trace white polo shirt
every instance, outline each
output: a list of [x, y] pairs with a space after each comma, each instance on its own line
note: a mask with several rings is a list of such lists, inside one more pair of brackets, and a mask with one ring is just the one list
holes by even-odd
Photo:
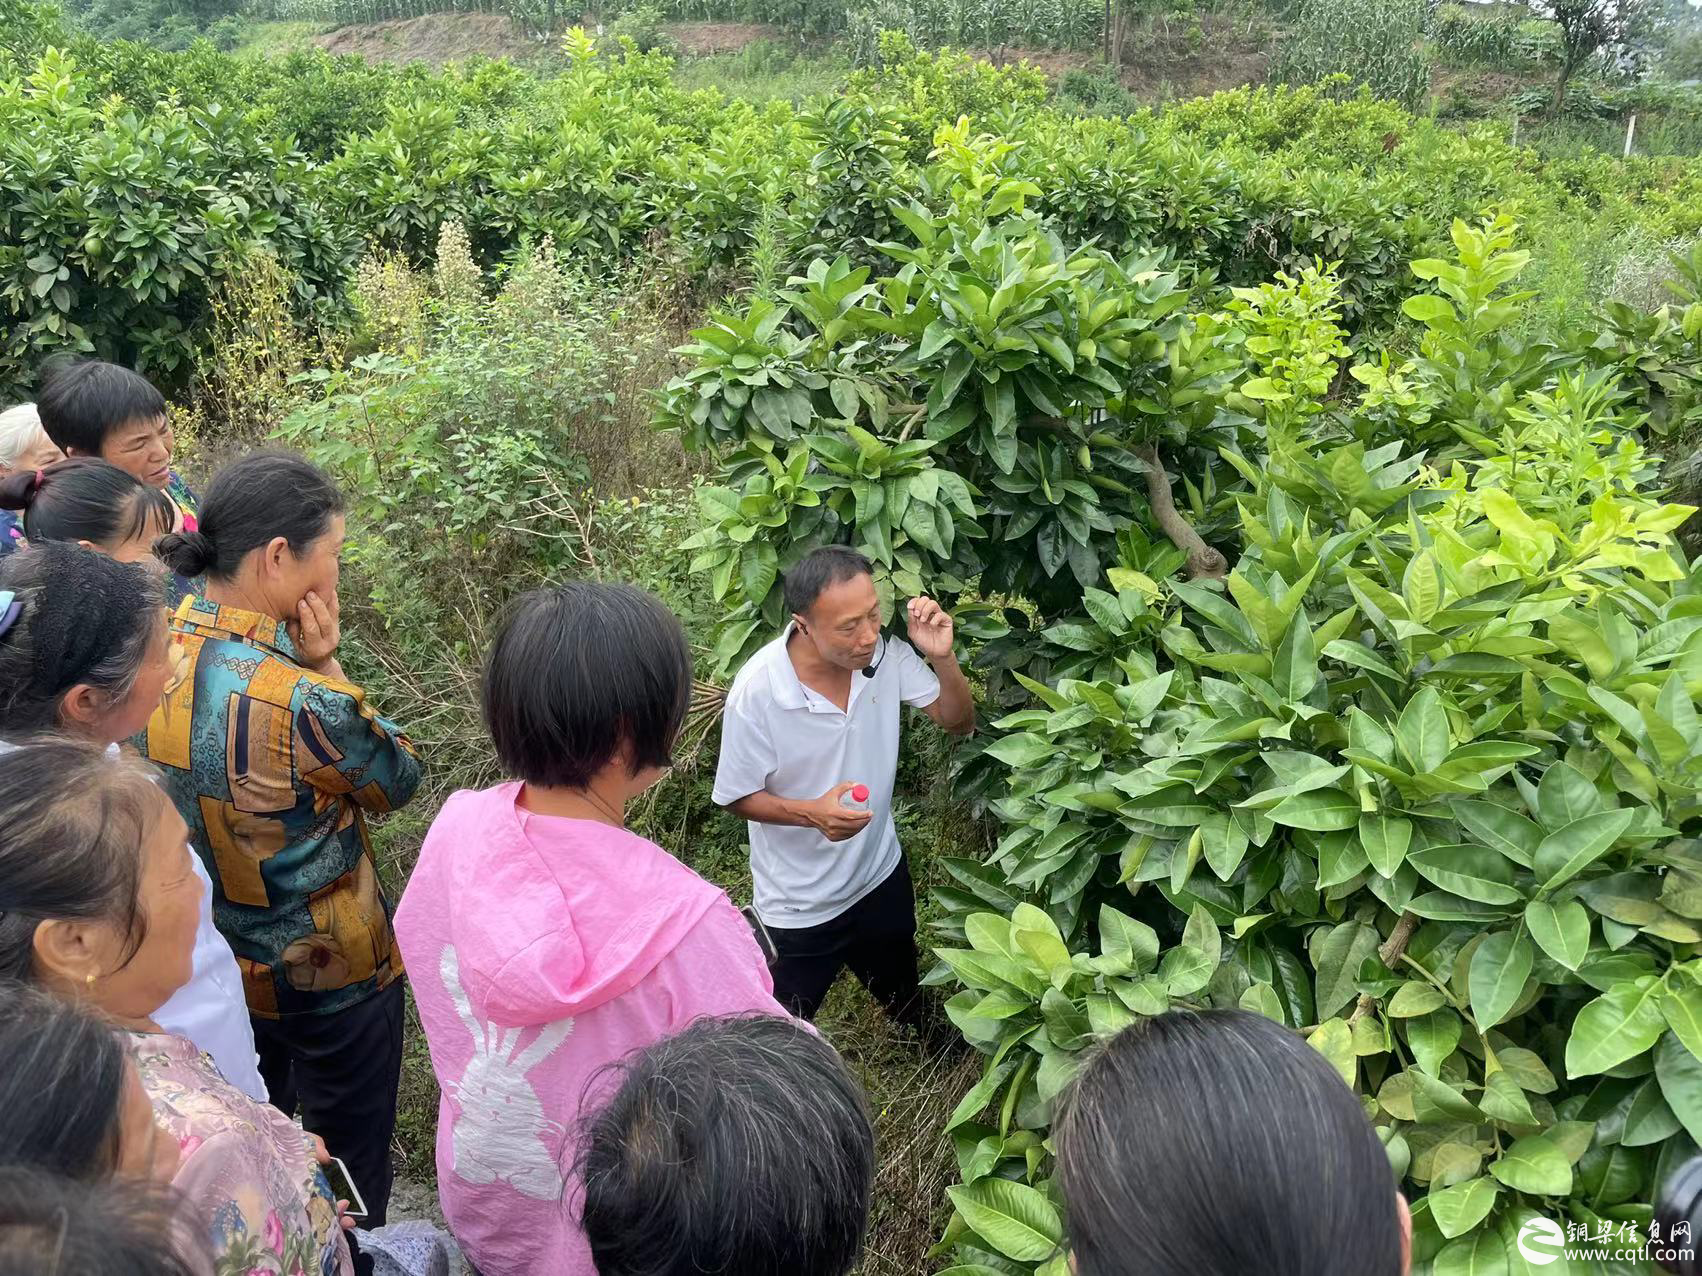
[[786, 648], [793, 629], [790, 624], [780, 637], [758, 651], [737, 674], [724, 706], [721, 749], [712, 799], [723, 807], [762, 790], [784, 799], [814, 799], [846, 781], [868, 785], [871, 819], [861, 832], [842, 842], [831, 842], [815, 829], [748, 822], [756, 912], [766, 926], [804, 929], [837, 918], [882, 882], [897, 866], [901, 850], [891, 812], [902, 703], [924, 709], [938, 698], [941, 684], [933, 671], [906, 641], [886, 639], [872, 679], [854, 672], [846, 710], [800, 682]]

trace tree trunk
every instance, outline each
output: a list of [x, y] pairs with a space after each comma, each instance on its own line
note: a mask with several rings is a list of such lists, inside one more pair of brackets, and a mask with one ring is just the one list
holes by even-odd
[[[1399, 918], [1388, 940], [1380, 946], [1378, 955], [1383, 964], [1393, 971], [1421, 921], [1416, 915], [1409, 912]], [[1362, 994], [1349, 1018], [1350, 1024], [1362, 1018], [1375, 1008], [1376, 1000], [1367, 994]]]
[[1222, 553], [1208, 545], [1181, 513], [1175, 504], [1172, 486], [1156, 446], [1149, 444], [1136, 447], [1133, 452], [1146, 464], [1148, 496], [1155, 522], [1171, 542], [1186, 552], [1188, 579], [1220, 578], [1228, 573], [1228, 561]]

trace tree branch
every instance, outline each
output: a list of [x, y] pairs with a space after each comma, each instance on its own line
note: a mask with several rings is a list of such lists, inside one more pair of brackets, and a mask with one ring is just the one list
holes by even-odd
[[[1378, 955], [1383, 964], [1392, 970], [1405, 952], [1407, 946], [1420, 923], [1420, 919], [1414, 913], [1406, 912], [1400, 917], [1389, 937], [1378, 949]], [[1352, 1024], [1371, 1012], [1375, 1007], [1376, 999], [1367, 994], [1361, 994], [1348, 1022]]]
[[1172, 486], [1155, 444], [1146, 444], [1133, 448], [1134, 454], [1145, 463], [1148, 495], [1155, 522], [1171, 542], [1186, 552], [1189, 579], [1220, 578], [1228, 572], [1228, 561], [1221, 552], [1208, 545], [1176, 507]]

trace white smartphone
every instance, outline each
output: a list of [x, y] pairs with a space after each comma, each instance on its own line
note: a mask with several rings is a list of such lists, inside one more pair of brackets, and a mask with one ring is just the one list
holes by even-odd
[[348, 1202], [346, 1216], [358, 1220], [364, 1220], [368, 1215], [364, 1202], [343, 1161], [334, 1156], [322, 1167], [330, 1186], [334, 1200]]

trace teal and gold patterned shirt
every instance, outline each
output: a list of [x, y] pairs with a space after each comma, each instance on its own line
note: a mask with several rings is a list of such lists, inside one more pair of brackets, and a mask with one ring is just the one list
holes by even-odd
[[357, 1003], [387, 986], [403, 971], [371, 853], [364, 812], [395, 810], [413, 797], [422, 771], [415, 749], [398, 727], [372, 713], [358, 687], [302, 668], [279, 621], [192, 595], [180, 601], [172, 626], [185, 674], [163, 699], [146, 732], [145, 753], [159, 768], [214, 884], [213, 919], [236, 953], [251, 1013], [262, 1018], [329, 1012]]

